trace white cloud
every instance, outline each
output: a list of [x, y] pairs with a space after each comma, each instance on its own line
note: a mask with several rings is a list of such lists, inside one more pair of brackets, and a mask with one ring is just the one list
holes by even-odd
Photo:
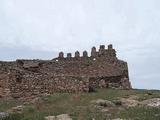
[[[159, 43], [160, 35], [160, 7], [159, 9], [160, 1], [158, 0], [86, 0], [42, 0], [0, 0], [0, 46], [3, 51], [9, 53], [5, 55], [5, 59], [15, 59], [23, 55], [24, 48], [31, 49], [27, 51], [48, 51], [49, 55], [52, 51], [59, 52], [57, 51], [73, 52], [77, 50], [83, 51], [85, 49], [89, 49], [93, 46], [99, 46], [99, 44], [106, 44], [113, 43], [116, 49], [117, 49], [118, 55], [121, 59], [125, 59], [129, 64], [131, 77], [134, 87], [145, 88], [156, 88], [160, 89], [160, 86], [151, 82], [153, 78], [157, 80], [160, 79], [160, 75], [158, 75], [160, 67], [159, 64], [160, 55], [157, 53], [160, 49], [160, 41]], [[34, 56], [38, 55], [39, 57], [44, 58], [41, 56], [39, 56], [39, 52], [34, 52]], [[143, 83], [139, 82], [142, 78], [147, 80]], [[33, 57], [30, 53], [23, 57]], [[1, 60], [3, 55], [2, 51], [0, 52]], [[14, 50], [16, 48], [14, 53], [7, 51]], [[23, 52], [16, 52], [20, 50]], [[156, 77], [152, 77], [155, 75], [156, 73]], [[148, 75], [150, 73], [150, 78]], [[147, 73], [147, 77], [145, 77]]]

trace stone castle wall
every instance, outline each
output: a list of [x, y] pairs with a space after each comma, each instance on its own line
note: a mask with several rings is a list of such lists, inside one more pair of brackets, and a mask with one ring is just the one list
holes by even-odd
[[88, 92], [92, 89], [97, 88], [113, 88], [130, 89], [131, 87], [129, 80], [128, 69], [127, 62], [120, 60], [116, 57], [116, 51], [112, 47], [112, 45], [108, 45], [108, 47], [106, 50], [104, 45], [101, 45], [98, 52], [94, 46], [91, 50], [91, 56], [88, 56], [87, 50], [83, 52], [83, 56], [80, 56], [79, 50], [75, 52], [75, 56], [73, 58], [71, 53], [67, 53], [67, 57], [64, 57], [64, 53], [60, 52], [58, 57], [48, 61], [44, 60], [18, 60], [11, 62], [0, 62], [0, 96], [10, 96], [15, 98], [24, 97], [34, 96], [44, 94], [52, 94], [58, 92]]

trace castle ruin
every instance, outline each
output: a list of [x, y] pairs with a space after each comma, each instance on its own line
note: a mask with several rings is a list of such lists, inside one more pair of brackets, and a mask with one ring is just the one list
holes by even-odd
[[43, 94], [49, 94], [65, 92], [70, 93], [84, 92], [88, 92], [96, 88], [110, 88], [127, 89], [131, 89], [131, 85], [129, 79], [127, 62], [120, 60], [116, 57], [116, 52], [113, 48], [111, 44], [109, 44], [107, 50], [104, 45], [100, 45], [99, 50], [96, 50], [96, 46], [91, 49], [91, 56], [88, 56], [87, 51], [84, 51], [82, 56], [80, 56], [80, 52], [76, 51], [73, 58], [71, 53], [67, 53], [67, 55], [65, 58], [63, 52], [60, 52], [58, 57], [51, 60], [18, 60], [10, 62], [6, 62], [2, 61], [0, 63], [0, 97], [10, 97], [17, 98], [35, 96]]

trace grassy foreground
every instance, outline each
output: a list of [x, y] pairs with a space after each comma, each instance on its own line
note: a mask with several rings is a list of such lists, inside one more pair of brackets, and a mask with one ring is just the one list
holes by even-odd
[[138, 101], [141, 101], [152, 98], [160, 98], [160, 91], [152, 90], [123, 90], [103, 89], [99, 89], [95, 92], [91, 93], [85, 93], [73, 94], [65, 93], [55, 94], [50, 96], [42, 97], [37, 102], [29, 103], [22, 103], [21, 101], [11, 100], [6, 100], [0, 99], [0, 112], [4, 112], [16, 106], [25, 104], [25, 109], [23, 113], [21, 114], [12, 114], [7, 118], [3, 120], [44, 120], [45, 115], [46, 116], [64, 114], [69, 114], [72, 118], [74, 120], [92, 120], [93, 118], [96, 120], [108, 120], [118, 118], [129, 120], [160, 120], [160, 108], [156, 108], [136, 107], [126, 108], [119, 110], [113, 109], [110, 111], [103, 112], [98, 109], [91, 104], [91, 101], [98, 99], [105, 99], [113, 102], [118, 99], [121, 98], [127, 98], [132, 95], [134, 95], [138, 97]]

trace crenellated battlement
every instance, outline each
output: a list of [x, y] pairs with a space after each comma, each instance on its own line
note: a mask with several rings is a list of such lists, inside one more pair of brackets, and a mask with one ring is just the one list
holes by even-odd
[[64, 60], [62, 59], [67, 59], [82, 58], [102, 58], [100, 57], [104, 58], [104, 57], [109, 59], [110, 57], [110, 59], [115, 58], [116, 58], [116, 53], [115, 48], [114, 50], [112, 44], [109, 44], [107, 49], [105, 49], [105, 45], [100, 45], [99, 50], [97, 51], [95, 46], [93, 47], [92, 47], [90, 56], [88, 56], [88, 52], [86, 50], [84, 51], [83, 52], [82, 56], [81, 56], [79, 51], [76, 51], [74, 56], [72, 58], [72, 53], [67, 53], [67, 55], [68, 56], [64, 57], [64, 52], [60, 52], [58, 58], [59, 59]]
[[91, 53], [89, 54], [85, 49], [81, 56], [79, 51], [76, 51], [73, 57], [71, 53], [67, 53], [65, 58], [64, 56], [64, 52], [60, 52], [58, 57], [51, 60], [39, 60], [37, 59], [33, 60], [29, 60], [19, 59], [15, 61], [11, 62], [0, 62], [0, 97], [9, 96], [16, 98], [34, 96], [47, 93], [52, 94], [58, 92], [89, 92], [91, 87], [92, 89], [97, 88], [114, 88], [127, 89], [131, 89], [131, 85], [129, 79], [127, 62], [120, 60], [116, 57], [116, 51], [110, 43], [106, 49], [104, 44], [98, 48], [94, 47], [91, 48]]

